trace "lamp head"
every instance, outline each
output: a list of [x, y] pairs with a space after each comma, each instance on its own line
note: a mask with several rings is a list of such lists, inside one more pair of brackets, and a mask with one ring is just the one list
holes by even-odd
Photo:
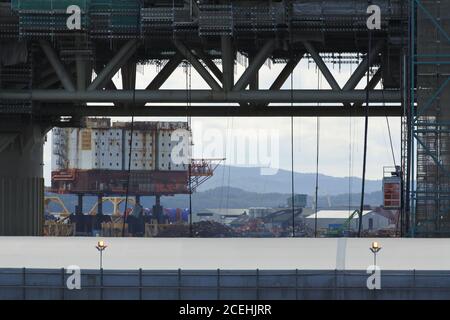
[[99, 242], [98, 240], [97, 247], [96, 245], [97, 250], [102, 251], [106, 249], [107, 247], [107, 245], [103, 242], [105, 241], [101, 240]]
[[380, 245], [378, 242], [374, 241], [374, 243], [373, 241], [370, 249], [373, 253], [376, 253], [380, 251], [382, 247]]

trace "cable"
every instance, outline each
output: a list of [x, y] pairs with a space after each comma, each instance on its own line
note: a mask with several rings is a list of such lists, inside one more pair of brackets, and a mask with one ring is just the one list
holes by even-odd
[[390, 126], [388, 117], [386, 115], [386, 120], [388, 131], [389, 136], [390, 144], [391, 151], [394, 165], [396, 168], [396, 161], [392, 138]]
[[[125, 229], [127, 214], [129, 195], [129, 191], [131, 172], [132, 149], [133, 145], [134, 123], [134, 110], [136, 107], [136, 71], [134, 71], [134, 78], [128, 79], [133, 85], [132, 114], [131, 120], [130, 137], [130, 142], [129, 153], [127, 173], [127, 178], [125, 198], [125, 204], [123, 216], [122, 237], [125, 237]], [[137, 55], [136, 50], [133, 55], [134, 59], [133, 60], [134, 64], [137, 65]], [[138, 27], [140, 23], [140, 19], [138, 16], [137, 22]], [[135, 46], [139, 46], [136, 43]], [[129, 72], [128, 68], [126, 72]], [[122, 146], [123, 149], [126, 146]], [[122, 80], [123, 83], [123, 77]]]
[[[320, 117], [316, 117], [316, 162], [315, 185], [315, 207], [314, 228], [314, 234], [316, 238], [318, 234], [319, 233], [317, 233], [318, 221], [318, 200], [319, 178], [319, 172], [320, 140]], [[318, 73], [318, 88], [320, 91], [321, 85], [321, 79], [319, 71]]]
[[[362, 182], [361, 199], [359, 216], [358, 227], [358, 237], [361, 237], [362, 227], [362, 219], [364, 206], [365, 188], [366, 169], [367, 161], [367, 150], [368, 136], [369, 114], [369, 108], [370, 96], [369, 98], [370, 88], [369, 86], [370, 82], [370, 69], [371, 71], [370, 62], [367, 65], [367, 75], [366, 96], [365, 117], [364, 140], [363, 163]], [[371, 40], [372, 35], [370, 29], [368, 31], [368, 57], [371, 53], [371, 46], [372, 38]]]
[[[294, 169], [294, 118], [292, 113], [291, 116], [291, 187], [292, 199], [291, 203], [292, 211], [292, 237], [295, 237], [295, 185], [294, 178], [295, 180]], [[292, 112], [294, 107], [293, 102], [294, 104], [293, 89], [294, 82], [293, 79], [293, 71], [291, 71], [291, 106]]]
[[[122, 237], [125, 237], [125, 228], [127, 216], [129, 193], [130, 180], [131, 172], [132, 149], [133, 142], [134, 122], [134, 116], [132, 116], [130, 132], [130, 142], [129, 155], [127, 173], [126, 193], [125, 196], [125, 204], [123, 218], [122, 233]], [[135, 98], [133, 93], [133, 104], [135, 105], [134, 100], [135, 102]]]
[[[186, 111], [188, 127], [188, 131], [191, 132], [191, 117], [190, 113], [191, 109], [191, 84], [192, 80], [191, 75], [191, 65], [187, 63], [186, 70], [186, 88], [187, 98]], [[190, 237], [193, 237], [193, 232], [192, 209], [192, 190], [193, 192], [192, 185], [192, 158], [191, 152], [189, 152], [188, 177], [189, 199], [189, 231]], [[193, 147], [189, 142], [189, 148]]]
[[[348, 178], [349, 176], [348, 183], [348, 211], [349, 215], [348, 218], [350, 219], [352, 212], [352, 188], [353, 166], [353, 153], [354, 149], [353, 142], [354, 142], [353, 135], [353, 123], [352, 110], [350, 110], [349, 127], [349, 167]], [[351, 230], [351, 224], [348, 224], [347, 230], [348, 234]]]

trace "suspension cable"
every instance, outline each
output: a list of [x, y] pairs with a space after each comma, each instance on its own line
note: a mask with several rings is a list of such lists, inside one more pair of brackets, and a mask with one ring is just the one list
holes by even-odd
[[[192, 185], [192, 149], [191, 151], [192, 146], [189, 140], [189, 147], [188, 158], [189, 162], [188, 167], [188, 182], [189, 204], [189, 231], [190, 237], [193, 237], [193, 232], [192, 209], [192, 190], [193, 192]], [[192, 80], [191, 75], [191, 64], [187, 62], [186, 67], [186, 96], [187, 94], [186, 112], [187, 120], [189, 136], [191, 135], [191, 92], [191, 84]], [[190, 136], [189, 139], [190, 140]]]
[[[128, 159], [127, 178], [126, 186], [125, 201], [124, 211], [123, 216], [122, 233], [122, 237], [125, 237], [125, 229], [127, 217], [128, 204], [129, 200], [129, 193], [131, 172], [132, 152], [133, 145], [134, 125], [134, 110], [136, 106], [136, 82], [132, 79], [127, 79], [133, 83], [133, 89], [132, 106], [133, 110], [132, 112], [130, 132], [129, 151]], [[135, 58], [133, 63], [137, 64], [136, 54], [134, 54]], [[128, 68], [126, 72], [129, 72]]]
[[[358, 237], [361, 237], [362, 227], [362, 221], [364, 205], [365, 189], [366, 168], [367, 162], [367, 150], [368, 136], [369, 114], [369, 110], [370, 96], [369, 98], [370, 90], [370, 73], [371, 67], [369, 62], [367, 65], [367, 74], [366, 97], [365, 116], [364, 139], [363, 164], [362, 180], [361, 197], [360, 210], [359, 214], [358, 229]], [[371, 53], [371, 49], [372, 35], [370, 28], [368, 31], [368, 50], [367, 54], [369, 58]]]
[[294, 83], [293, 76], [293, 71], [292, 69], [290, 78], [291, 92], [291, 112], [292, 110], [290, 127], [291, 131], [291, 191], [292, 199], [291, 203], [292, 213], [292, 237], [295, 237], [295, 183], [294, 178], [295, 180], [294, 167], [294, 121], [293, 110], [294, 106], [293, 87]]
[[[319, 178], [319, 167], [320, 145], [320, 117], [316, 117], [316, 162], [315, 183], [315, 207], [314, 228], [314, 234], [316, 238], [318, 234], [317, 226], [318, 228], [318, 200]], [[322, 88], [321, 87], [321, 81], [320, 74], [318, 71], [318, 89]]]

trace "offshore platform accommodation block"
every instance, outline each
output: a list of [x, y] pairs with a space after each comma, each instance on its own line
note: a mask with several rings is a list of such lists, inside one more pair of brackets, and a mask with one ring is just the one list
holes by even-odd
[[[190, 133], [186, 122], [135, 122], [132, 128], [131, 123], [119, 122], [111, 123], [110, 118], [88, 118], [82, 128], [55, 128], [52, 135], [53, 139], [52, 162], [52, 191], [58, 193], [86, 194], [97, 195], [125, 195], [128, 187], [128, 194], [136, 196], [158, 196], [180, 194], [185, 194], [189, 192], [189, 164], [185, 161], [173, 160], [172, 151], [185, 139], [190, 140]], [[177, 130], [182, 134], [173, 138], [172, 134]], [[190, 143], [184, 144], [190, 148]]]

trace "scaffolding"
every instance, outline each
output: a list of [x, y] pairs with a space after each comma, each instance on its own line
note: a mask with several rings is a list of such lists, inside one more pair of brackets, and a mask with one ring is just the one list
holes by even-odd
[[[450, 76], [450, 1], [412, 0], [411, 11], [411, 39], [410, 94], [412, 143], [411, 162], [416, 161], [416, 165], [410, 168], [416, 168], [416, 173], [412, 172], [410, 181], [412, 188], [411, 209], [411, 236], [420, 237], [446, 237], [450, 235], [450, 108], [450, 92], [449, 88]], [[414, 178], [417, 182], [414, 188]]]

